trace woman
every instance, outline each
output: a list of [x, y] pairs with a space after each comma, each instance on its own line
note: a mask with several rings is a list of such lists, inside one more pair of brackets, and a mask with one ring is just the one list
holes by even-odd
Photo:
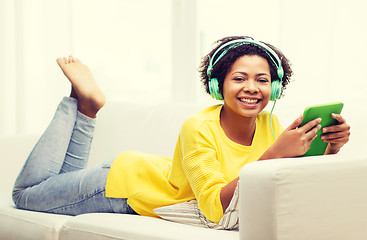
[[[130, 213], [158, 217], [153, 209], [196, 199], [199, 207], [206, 218], [215, 223], [219, 222], [232, 199], [238, 180], [239, 172], [242, 166], [253, 161], [300, 156], [308, 150], [320, 127], [321, 119], [316, 119], [301, 127], [302, 115], [283, 131], [277, 117], [263, 111], [270, 100], [275, 101], [280, 97], [292, 74], [289, 62], [285, 56], [271, 45], [245, 37], [227, 37], [218, 41], [216, 48], [203, 59], [200, 70], [202, 81], [208, 93], [223, 103], [205, 109], [188, 118], [182, 126], [176, 146], [173, 159], [136, 152], [125, 152], [112, 161], [90, 168], [85, 169], [90, 149], [97, 113], [104, 106], [105, 98], [87, 67], [74, 57], [58, 58], [57, 62], [72, 85], [71, 96], [62, 100], [51, 123], [28, 158], [14, 186], [13, 199], [18, 208], [47, 212], [74, 215], [92, 212]], [[324, 154], [336, 154], [349, 139], [349, 126], [340, 115], [333, 115], [339, 124], [323, 129], [323, 140], [329, 144]]]

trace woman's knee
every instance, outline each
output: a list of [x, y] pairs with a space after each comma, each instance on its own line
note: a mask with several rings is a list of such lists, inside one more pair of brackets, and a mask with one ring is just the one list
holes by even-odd
[[25, 209], [25, 202], [22, 198], [24, 190], [25, 189], [22, 189], [14, 187], [12, 193], [12, 198], [13, 202], [17, 208], [20, 208]]
[[12, 193], [12, 198], [13, 202], [17, 208], [22, 209], [36, 211], [45, 211], [44, 207], [41, 203], [40, 195], [31, 187], [23, 188], [18, 188], [14, 187]]

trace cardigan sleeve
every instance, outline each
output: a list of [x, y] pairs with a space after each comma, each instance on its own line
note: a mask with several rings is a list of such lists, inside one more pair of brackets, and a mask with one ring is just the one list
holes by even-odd
[[204, 126], [196, 127], [191, 126], [191, 122], [187, 122], [183, 126], [180, 136], [180, 141], [182, 156], [182, 166], [191, 188], [198, 202], [198, 205], [206, 218], [213, 222], [219, 222], [223, 215], [222, 205], [220, 199], [220, 191], [228, 182], [221, 170], [222, 169], [221, 164], [218, 160], [217, 153], [218, 149], [216, 149], [214, 141], [213, 132]]

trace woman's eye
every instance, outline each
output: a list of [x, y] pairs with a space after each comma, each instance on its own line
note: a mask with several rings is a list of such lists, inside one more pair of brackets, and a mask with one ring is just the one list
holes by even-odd
[[268, 81], [270, 80], [263, 78], [258, 79], [259, 82], [264, 83], [270, 82]]
[[245, 78], [238, 77], [233, 80], [238, 81], [243, 81], [244, 79]]

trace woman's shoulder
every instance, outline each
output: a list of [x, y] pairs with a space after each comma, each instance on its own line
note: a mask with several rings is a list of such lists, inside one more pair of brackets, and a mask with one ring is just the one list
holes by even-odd
[[189, 117], [185, 120], [185, 123], [201, 123], [207, 121], [212, 121], [219, 120], [219, 116], [222, 105], [220, 104], [218, 105], [214, 105], [203, 109], [197, 112]]
[[220, 104], [218, 105], [214, 105], [203, 109], [199, 111], [187, 118], [184, 122], [182, 126], [182, 129], [197, 129], [201, 126], [206, 123], [211, 122], [219, 121], [220, 109], [221, 111], [222, 105]]

